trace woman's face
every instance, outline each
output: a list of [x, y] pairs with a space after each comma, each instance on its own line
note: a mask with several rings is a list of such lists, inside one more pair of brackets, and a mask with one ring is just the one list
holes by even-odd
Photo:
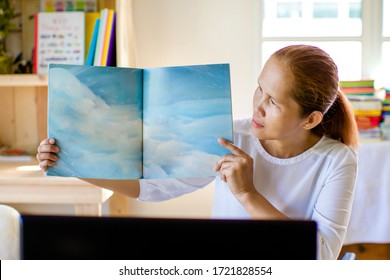
[[296, 101], [292, 98], [290, 93], [294, 84], [292, 75], [288, 72], [288, 68], [272, 56], [265, 65], [258, 80], [259, 85], [254, 93], [253, 102], [252, 132], [259, 140], [286, 140], [295, 139], [303, 134], [305, 130], [303, 128], [306, 120], [300, 116], [300, 107]]

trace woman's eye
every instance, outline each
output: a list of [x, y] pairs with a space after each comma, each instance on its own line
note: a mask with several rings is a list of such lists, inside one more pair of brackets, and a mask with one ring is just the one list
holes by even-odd
[[271, 104], [276, 105], [275, 101], [271, 98], [270, 100]]

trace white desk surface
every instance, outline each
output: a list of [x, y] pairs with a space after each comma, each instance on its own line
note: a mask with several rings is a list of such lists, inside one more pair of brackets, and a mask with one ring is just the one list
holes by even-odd
[[95, 186], [75, 178], [55, 177], [45, 176], [43, 172], [37, 168], [37, 161], [31, 162], [0, 162], [0, 203], [41, 204], [71, 204], [75, 206], [75, 213], [78, 215], [101, 215], [101, 207], [104, 202], [110, 198], [113, 192]]
[[359, 243], [390, 243], [390, 141], [381, 141], [383, 142], [362, 143], [358, 151], [359, 161], [359, 167], [354, 204], [352, 210], [350, 223], [345, 242], [345, 245]]

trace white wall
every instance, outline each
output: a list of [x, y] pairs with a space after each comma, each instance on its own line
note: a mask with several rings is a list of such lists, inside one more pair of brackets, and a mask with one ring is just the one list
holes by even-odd
[[[233, 106], [233, 118], [252, 116], [252, 95], [257, 85], [257, 78], [259, 74], [259, 43], [260, 21], [258, 15], [259, 4], [257, 0], [133, 0], [134, 6], [134, 22], [136, 42], [136, 67], [152, 67], [217, 63], [230, 63]], [[163, 203], [141, 203], [130, 199], [130, 212], [136, 216], [209, 217], [213, 198], [213, 183], [203, 190]]]
[[258, 0], [134, 0], [134, 20], [137, 54], [137, 67], [148, 67], [217, 63], [229, 63], [231, 68], [233, 108], [234, 119], [252, 115], [252, 95], [256, 87], [259, 68], [259, 35], [260, 21], [258, 15]]

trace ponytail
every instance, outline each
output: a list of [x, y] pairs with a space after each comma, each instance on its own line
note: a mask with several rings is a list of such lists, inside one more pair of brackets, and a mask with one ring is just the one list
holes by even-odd
[[331, 106], [328, 110], [324, 115], [323, 120], [318, 126], [313, 129], [313, 132], [320, 135], [325, 135], [333, 139], [339, 140], [343, 143], [356, 149], [358, 146], [358, 130], [354, 115], [354, 113], [349, 100], [342, 92], [338, 91], [337, 97]]

